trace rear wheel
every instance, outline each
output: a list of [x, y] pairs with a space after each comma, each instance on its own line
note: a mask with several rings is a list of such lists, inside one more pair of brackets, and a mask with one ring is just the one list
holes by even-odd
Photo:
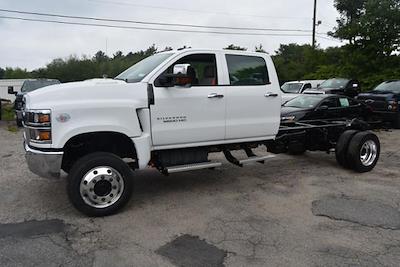
[[371, 171], [375, 166], [379, 158], [380, 154], [380, 142], [377, 136], [371, 132], [365, 131], [364, 132], [360, 132], [354, 135], [349, 144], [347, 155], [347, 161], [349, 162], [349, 166], [354, 170], [361, 173]]
[[106, 216], [115, 213], [127, 203], [131, 195], [133, 186], [132, 179], [133, 173], [129, 166], [120, 158], [114, 154], [102, 152], [97, 152], [85, 156], [75, 162], [69, 173], [67, 189], [69, 198], [75, 207], [84, 214], [91, 216]]
[[335, 152], [337, 162], [343, 167], [346, 168], [350, 168], [349, 163], [347, 160], [347, 153], [349, 144], [354, 135], [359, 131], [356, 130], [348, 130], [344, 132], [343, 132], [338, 141], [336, 145]]

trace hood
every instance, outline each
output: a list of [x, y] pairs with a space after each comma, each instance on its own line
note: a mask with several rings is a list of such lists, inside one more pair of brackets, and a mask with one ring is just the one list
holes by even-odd
[[318, 88], [315, 90], [326, 93], [327, 94], [335, 94], [337, 92], [343, 92], [344, 88]]
[[28, 93], [25, 96], [27, 109], [57, 109], [57, 107], [64, 105], [89, 105], [92, 103], [107, 105], [115, 105], [116, 102], [129, 104], [136, 108], [147, 106], [147, 83], [127, 83], [124, 81], [109, 79], [92, 79], [79, 82], [73, 82], [48, 86]]
[[307, 113], [307, 112], [311, 110], [311, 109], [300, 108], [292, 107], [282, 107], [281, 112], [281, 117], [294, 116], [296, 117], [295, 120], [298, 120], [304, 117]]
[[357, 97], [357, 99], [364, 100], [368, 99], [375, 100], [380, 100], [382, 101], [395, 99], [400, 97], [400, 93], [397, 94], [392, 92], [378, 91], [373, 90], [373, 91], [366, 92], [364, 93], [360, 93]]

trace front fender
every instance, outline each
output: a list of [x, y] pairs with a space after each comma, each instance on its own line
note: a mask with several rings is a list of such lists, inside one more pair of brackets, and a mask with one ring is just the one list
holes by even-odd
[[[52, 113], [52, 148], [63, 148], [67, 141], [73, 137], [81, 134], [93, 132], [116, 132], [121, 133], [131, 138], [137, 137], [142, 135], [142, 132], [137, 115], [136, 110], [132, 105], [126, 106], [120, 103], [113, 106], [107, 105], [99, 105], [96, 107], [89, 107], [81, 109], [71, 109], [70, 107], [63, 109], [59, 109]], [[67, 114], [68, 120], [64, 122], [58, 121], [59, 116]]]

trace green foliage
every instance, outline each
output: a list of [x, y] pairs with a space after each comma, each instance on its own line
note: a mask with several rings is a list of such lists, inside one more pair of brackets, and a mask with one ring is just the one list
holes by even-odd
[[3, 77], [5, 79], [17, 79], [26, 78], [30, 78], [32, 77], [31, 73], [26, 70], [27, 69], [15, 68], [11, 68], [7, 67], [4, 72]]
[[234, 45], [235, 44], [231, 44], [225, 48], [223, 49], [228, 50], [234, 50], [247, 51], [247, 48]]
[[264, 49], [262, 44], [259, 44], [259, 46], [255, 46], [255, 52], [266, 53], [267, 53]]
[[[10, 79], [17, 78], [51, 78], [60, 80], [62, 82], [67, 82], [84, 80], [94, 78], [99, 78], [104, 76], [109, 77], [114, 77], [139, 61], [157, 52], [157, 49], [154, 44], [147, 49], [136, 52], [130, 52], [124, 56], [121, 51], [117, 51], [110, 59], [103, 51], [98, 51], [91, 59], [85, 56], [81, 58], [74, 56], [65, 59], [59, 58], [55, 59], [43, 68], [39, 68], [29, 73], [26, 69], [14, 68], [16, 69], [8, 68], [5, 69], [4, 78]], [[170, 50], [173, 48], [167, 47], [163, 50]]]
[[15, 114], [14, 109], [12, 104], [7, 104], [3, 103], [1, 106], [2, 111], [1, 109], [2, 119], [4, 121], [13, 121], [15, 118]]
[[394, 51], [399, 51], [400, 41], [400, 0], [335, 0], [335, 6], [340, 13], [340, 17], [337, 21], [338, 25], [335, 29], [335, 31], [330, 33], [333, 37], [345, 40], [348, 40], [350, 44], [348, 46], [354, 50], [363, 50], [364, 55], [368, 55], [371, 58], [390, 56]]

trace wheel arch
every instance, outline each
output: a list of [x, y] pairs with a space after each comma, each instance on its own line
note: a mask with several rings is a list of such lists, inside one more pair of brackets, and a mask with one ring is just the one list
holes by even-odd
[[67, 172], [69, 170], [76, 160], [88, 154], [95, 152], [107, 152], [112, 153], [122, 158], [132, 159], [134, 162], [134, 166], [136, 169], [138, 160], [137, 153], [134, 141], [124, 133], [111, 131], [99, 131], [95, 132], [80, 133], [68, 139], [63, 148], [64, 153], [62, 163], [62, 169]]

